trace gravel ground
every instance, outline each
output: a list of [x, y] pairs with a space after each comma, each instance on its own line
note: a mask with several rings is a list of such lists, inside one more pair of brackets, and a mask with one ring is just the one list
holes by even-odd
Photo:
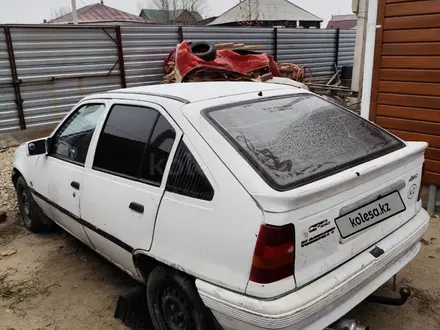
[[[74, 330], [78, 329], [117, 330], [128, 329], [112, 317], [118, 296], [135, 285], [134, 281], [71, 237], [61, 231], [43, 235], [30, 234], [23, 227], [18, 213], [15, 194], [10, 178], [13, 149], [0, 150], [0, 210], [8, 211], [8, 220], [0, 225], [0, 330], [26, 330], [59, 329]], [[399, 274], [398, 286], [406, 286], [411, 288], [413, 295], [403, 307], [393, 307], [367, 303], [363, 303], [350, 313], [351, 317], [359, 319], [373, 330], [387, 330], [391, 329], [412, 330], [419, 328], [426, 330], [440, 329], [440, 231], [440, 220], [432, 218], [429, 230], [424, 238], [422, 250], [418, 257]], [[394, 295], [390, 284], [389, 282], [379, 290], [378, 294]], [[3, 252], [10, 252], [10, 256], [1, 257]]]

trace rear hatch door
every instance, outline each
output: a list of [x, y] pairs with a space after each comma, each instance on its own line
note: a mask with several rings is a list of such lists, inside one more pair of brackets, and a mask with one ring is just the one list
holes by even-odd
[[[421, 206], [418, 200], [418, 194], [421, 184], [422, 169], [426, 144], [418, 142], [410, 142], [406, 148], [321, 180], [285, 193], [282, 199], [267, 195], [253, 195], [263, 208], [272, 210], [266, 213], [266, 223], [279, 226], [291, 223], [295, 226], [295, 264], [294, 273], [297, 286], [302, 286], [325, 274], [369, 248], [373, 249], [375, 244], [411, 220]], [[278, 209], [287, 211], [273, 213]], [[360, 269], [353, 269], [354, 274]]]
[[[244, 165], [219, 143], [216, 152], [266, 213], [266, 223], [279, 226], [294, 223], [296, 240], [295, 279], [299, 286], [311, 281], [340, 265], [379, 241], [401, 226], [415, 214], [425, 147], [425, 143], [407, 144], [372, 123], [365, 120], [350, 111], [310, 93], [295, 93], [295, 94], [250, 100], [204, 110], [202, 114], [249, 166]], [[212, 133], [205, 130], [204, 138], [213, 146], [217, 143]]]

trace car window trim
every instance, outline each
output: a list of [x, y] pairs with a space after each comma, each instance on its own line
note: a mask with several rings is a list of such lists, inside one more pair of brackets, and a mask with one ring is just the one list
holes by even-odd
[[[94, 157], [91, 169], [97, 171], [132, 181], [141, 183], [146, 184], [153, 187], [161, 187], [165, 178], [165, 174], [162, 178], [161, 182], [159, 183], [149, 180], [140, 178], [140, 176], [145, 155], [148, 149], [149, 144], [153, 133], [158, 121], [161, 115], [167, 121], [176, 133], [176, 137], [173, 143], [173, 148], [178, 138], [176, 130], [166, 117], [157, 109], [153, 107], [149, 106], [145, 104], [136, 104], [120, 102], [118, 99], [118, 102], [112, 103], [107, 113], [101, 130], [96, 144]], [[138, 177], [131, 176], [105, 169], [95, 166], [94, 163], [96, 156], [96, 151], [98, 148], [100, 139], [106, 127], [107, 122], [110, 116], [113, 109], [116, 105], [125, 106], [134, 106], [154, 110], [157, 114], [153, 128], [149, 136], [144, 149], [142, 156], [141, 163], [137, 172]], [[167, 162], [167, 165], [171, 158], [171, 152], [170, 156]]]
[[[149, 148], [152, 136], [155, 130], [159, 120], [162, 115], [156, 110], [157, 114], [155, 121], [155, 122], [149, 135], [144, 148], [142, 156], [140, 165], [138, 169], [138, 173], [137, 177], [140, 179], [141, 179], [143, 167], [145, 164], [147, 151]], [[161, 181], [159, 184], [160, 187], [161, 183]], [[148, 181], [150, 180], [145, 180]]]
[[95, 167], [91, 170], [107, 174], [121, 178], [135, 182], [137, 182], [147, 184], [154, 187], [160, 188], [161, 185], [153, 182], [148, 181], [150, 180], [141, 179], [131, 176], [122, 174], [120, 173], [105, 169], [99, 167]]
[[139, 180], [138, 178], [138, 182], [139, 182], [150, 185], [151, 186], [157, 187], [161, 187], [162, 183], [163, 182], [159, 183], [149, 180], [140, 178]]
[[[166, 187], [166, 182], [168, 179], [164, 181], [165, 176], [165, 172], [163, 173], [162, 178], [160, 182], [157, 182], [143, 178], [142, 177], [142, 171], [144, 167], [146, 159], [146, 155], [149, 149], [151, 141], [152, 136], [155, 130], [160, 118], [163, 117], [165, 121], [166, 121], [173, 131], [175, 135], [173, 143], [167, 160], [167, 164], [165, 166], [170, 162], [171, 156], [171, 152], [178, 137], [175, 129], [167, 119], [165, 116], [164, 116], [159, 112], [158, 111], [159, 115], [156, 121], [152, 131], [149, 137], [148, 143], [146, 144], [141, 162], [141, 166], [139, 170], [138, 177], [140, 178], [141, 182], [144, 182], [150, 184], [161, 186], [165, 181], [165, 185]], [[170, 165], [170, 167], [172, 163], [171, 161]]]
[[72, 160], [60, 155], [49, 154], [48, 156], [61, 161], [75, 165], [85, 168], [85, 161], [84, 164], [76, 161], [74, 161]]
[[[86, 106], [95, 105], [100, 105], [104, 106], [104, 111], [107, 106], [105, 102], [86, 102], [88, 101], [78, 104], [70, 113], [60, 124], [54, 131], [51, 135], [52, 140], [63, 127], [64, 125], [77, 111]], [[81, 167], [85, 168], [86, 159], [83, 163], [75, 161], [63, 156], [56, 154], [49, 153], [47, 156]], [[99, 122], [100, 121], [98, 121], [95, 126], [93, 133], [94, 135]], [[90, 143], [87, 152], [88, 154], [90, 147]]]
[[[235, 102], [206, 108], [201, 111], [202, 117], [210, 123], [220, 134], [237, 152], [256, 172], [263, 180], [270, 187], [276, 191], [283, 192], [291, 190], [328, 177], [369, 161], [376, 159], [405, 147], [405, 143], [384, 129], [336, 103], [328, 100], [318, 95], [311, 93], [296, 93], [292, 94], [286, 94], [274, 96]], [[272, 178], [268, 175], [262, 164], [257, 163], [249, 153], [212, 117], [209, 114], [216, 111], [226, 109], [231, 107], [256, 103], [293, 97], [303, 96], [301, 95], [310, 95], [321, 99], [341, 109], [350, 115], [378, 128], [382, 132], [398, 142], [396, 146], [389, 146], [373, 153], [359, 158], [325, 171], [294, 182], [285, 186], [281, 186]]]

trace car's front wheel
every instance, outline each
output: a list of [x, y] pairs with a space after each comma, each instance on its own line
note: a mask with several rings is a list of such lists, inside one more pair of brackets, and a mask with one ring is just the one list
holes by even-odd
[[32, 232], [39, 232], [46, 229], [47, 225], [42, 222], [41, 218], [42, 214], [38, 206], [34, 200], [29, 188], [26, 182], [23, 177], [19, 177], [16, 183], [16, 189], [18, 201], [19, 209], [25, 227]]
[[174, 270], [163, 266], [157, 266], [151, 273], [148, 278], [147, 285], [147, 298], [150, 315], [155, 329], [160, 330], [199, 330], [214, 329], [210, 324], [212, 321], [210, 311], [205, 307], [198, 294], [193, 280], [185, 275]]

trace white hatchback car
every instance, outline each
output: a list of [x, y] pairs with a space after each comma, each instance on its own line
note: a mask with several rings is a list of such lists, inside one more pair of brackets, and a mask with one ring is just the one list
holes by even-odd
[[356, 115], [305, 90], [273, 84], [220, 82], [212, 83], [162, 85], [119, 90], [90, 96], [83, 99], [58, 126], [48, 138], [23, 144], [16, 152], [12, 176], [18, 195], [20, 210], [26, 227], [32, 231], [41, 230], [53, 221], [132, 276], [146, 285], [149, 310], [156, 329], [177, 329], [200, 330], [211, 329], [212, 313], [223, 329], [322, 329], [336, 321], [373, 292], [415, 257], [420, 249], [420, 239], [428, 227], [429, 215], [422, 209], [419, 194], [426, 143], [403, 141]]

